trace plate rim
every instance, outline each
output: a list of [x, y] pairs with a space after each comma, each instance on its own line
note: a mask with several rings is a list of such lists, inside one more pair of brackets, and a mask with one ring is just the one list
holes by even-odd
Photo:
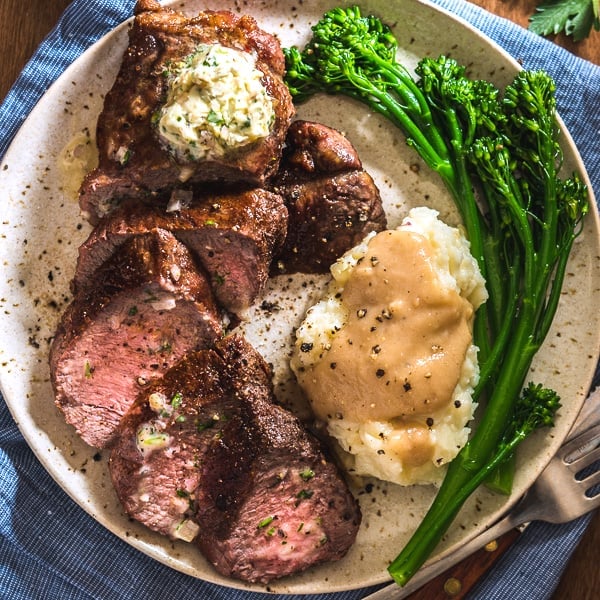
[[[131, 539], [124, 537], [111, 522], [94, 513], [85, 505], [85, 501], [77, 497], [72, 490], [66, 489], [63, 481], [55, 471], [45, 453], [30, 441], [28, 434], [22, 429], [18, 411], [15, 411], [16, 402], [9, 400], [5, 391], [5, 372], [0, 369], [0, 385], [7, 407], [28, 445], [44, 468], [62, 489], [87, 513], [104, 527], [143, 553], [182, 572], [186, 571], [152, 554], [139, 545], [134, 544]], [[27, 115], [27, 119], [36, 112], [43, 110], [43, 99], [50, 97], [63, 80], [67, 78], [89, 59], [90, 54], [109, 44], [128, 27], [134, 17], [129, 17], [85, 49], [75, 60], [71, 62], [40, 97]], [[429, 0], [410, 0], [415, 4], [424, 6], [443, 15], [468, 30], [496, 52], [501, 54], [517, 70], [523, 67], [497, 43], [461, 17]], [[577, 165], [589, 188], [591, 209], [586, 218], [594, 219], [596, 231], [600, 231], [600, 221], [597, 204], [586, 167], [569, 131], [558, 114], [561, 127], [562, 144], [568, 144], [574, 155]], [[264, 590], [263, 586], [256, 588], [234, 580], [226, 580], [230, 583], [225, 583], [218, 577], [210, 579], [187, 573], [204, 581], [241, 589], [253, 589]], [[24, 123], [22, 123], [10, 142], [0, 164], [0, 168], [10, 160], [13, 150], [18, 144]], [[597, 364], [600, 353], [600, 348], [597, 343], [593, 359], [589, 359], [590, 371], [587, 388], [591, 382], [596, 368], [591, 363]], [[387, 578], [380, 581], [367, 582], [359, 587], [387, 582]], [[327, 591], [340, 591], [359, 588], [353, 586], [346, 588], [338, 588]], [[576, 412], [580, 411], [585, 399], [583, 395]], [[175, 5], [178, 0], [169, 0], [165, 5]], [[511, 507], [517, 499], [516, 498], [506, 506]], [[293, 591], [281, 593], [298, 593]], [[462, 541], [467, 542], [468, 537]]]

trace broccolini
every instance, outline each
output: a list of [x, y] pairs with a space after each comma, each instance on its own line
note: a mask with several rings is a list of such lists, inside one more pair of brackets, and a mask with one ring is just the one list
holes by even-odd
[[486, 397], [485, 410], [473, 436], [449, 466], [447, 474], [426, 517], [388, 571], [399, 584], [405, 584], [433, 550], [469, 495], [498, 467], [502, 466], [520, 441], [538, 427], [551, 425], [559, 402], [555, 393], [538, 385], [523, 386], [533, 358], [547, 334], [557, 308], [569, 254], [588, 209], [587, 187], [576, 173], [563, 180], [558, 175], [562, 164], [553, 80], [544, 71], [521, 71], [503, 93], [488, 81], [470, 79], [465, 68], [449, 57], [421, 59], [413, 76], [396, 60], [397, 42], [390, 28], [375, 16], [362, 16], [359, 7], [333, 8], [314, 26], [312, 38], [304, 49], [284, 48], [287, 68], [286, 81], [296, 102], [301, 102], [320, 92], [350, 96], [385, 116], [403, 131], [407, 142], [440, 177], [454, 199], [489, 292], [489, 302], [477, 311], [473, 340], [478, 347], [481, 376], [475, 395]]

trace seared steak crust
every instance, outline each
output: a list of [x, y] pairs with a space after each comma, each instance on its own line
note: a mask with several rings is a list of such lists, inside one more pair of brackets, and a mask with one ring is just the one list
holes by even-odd
[[63, 315], [50, 349], [50, 369], [56, 404], [64, 414], [67, 422], [73, 425], [84, 441], [93, 446], [104, 447], [112, 442], [118, 424], [134, 401], [141, 386], [160, 375], [190, 350], [209, 346], [222, 335], [221, 321], [207, 280], [197, 269], [190, 252], [167, 231], [158, 230], [147, 235], [133, 238], [95, 272], [92, 285], [76, 295]]
[[354, 147], [340, 132], [321, 124], [298, 120], [290, 126], [279, 171], [272, 181], [273, 189], [284, 197], [289, 212], [288, 235], [273, 272], [327, 272], [330, 265], [346, 251], [358, 243], [371, 231], [380, 231], [386, 228], [386, 221], [379, 192], [371, 176], [364, 170]]
[[120, 245], [133, 236], [142, 235], [155, 228], [161, 228], [171, 232], [190, 249], [209, 276], [217, 300], [227, 309], [234, 312], [250, 305], [263, 288], [267, 280], [272, 259], [282, 246], [287, 230], [287, 210], [280, 196], [260, 188], [243, 189], [227, 194], [197, 194], [189, 204], [185, 202], [175, 210], [167, 211], [164, 205], [145, 206], [135, 201], [125, 202], [100, 222], [80, 248], [74, 282], [75, 290], [83, 288], [91, 281], [95, 268], [114, 253]]
[[[107, 94], [97, 126], [97, 142], [99, 150], [99, 166], [86, 177], [80, 191], [80, 206], [93, 224], [124, 197], [146, 197], [150, 194], [180, 184], [182, 180], [193, 182], [219, 181], [240, 182], [261, 185], [277, 168], [286, 131], [294, 111], [290, 94], [282, 79], [285, 63], [278, 39], [261, 30], [251, 16], [238, 16], [226, 11], [204, 11], [193, 17], [164, 7], [154, 0], [138, 0], [135, 10], [136, 15], [129, 36], [129, 43], [114, 85]], [[167, 91], [167, 80], [164, 75], [169, 63], [176, 62], [191, 54], [200, 43], [216, 43], [250, 53], [257, 57], [257, 68], [264, 73], [263, 84], [274, 102], [275, 121], [267, 138], [228, 154], [221, 159], [179, 163], [158, 143], [151, 117], [164, 101]]]
[[218, 439], [214, 440], [202, 464], [201, 484], [197, 493], [197, 520], [203, 532], [195, 541], [215, 568], [224, 575], [252, 582], [267, 582], [305, 569], [325, 561], [337, 560], [343, 557], [355, 540], [361, 519], [359, 507], [333, 463], [326, 461], [315, 438], [308, 434], [291, 413], [261, 397], [254, 397], [251, 402], [244, 402]]

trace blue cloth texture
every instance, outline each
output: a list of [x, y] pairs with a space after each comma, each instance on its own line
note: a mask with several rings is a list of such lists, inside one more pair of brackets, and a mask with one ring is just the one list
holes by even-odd
[[[13, 600], [48, 599], [85, 599], [200, 598], [208, 600], [261, 600], [274, 597], [267, 593], [253, 593], [216, 586], [177, 572], [149, 558], [119, 539], [91, 518], [58, 487], [31, 452], [2, 401], [0, 405], [0, 598]], [[600, 68], [515, 25], [462, 0], [433, 0], [436, 4], [466, 20], [491, 38], [527, 68], [544, 68], [556, 79], [559, 111], [579, 148], [596, 191], [600, 191], [600, 146], [597, 141], [600, 130]], [[12, 139], [38, 99], [67, 66], [93, 43], [132, 13], [133, 0], [74, 0], [29, 62], [0, 107], [0, 157], [4, 154]], [[566, 525], [532, 524], [469, 597], [479, 599], [540, 600], [551, 596], [567, 561], [590, 520], [589, 515]], [[356, 600], [373, 591], [364, 589], [321, 596], [302, 596], [309, 599]]]

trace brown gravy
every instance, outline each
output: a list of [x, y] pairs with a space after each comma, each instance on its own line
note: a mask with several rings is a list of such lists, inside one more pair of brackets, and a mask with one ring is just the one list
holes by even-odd
[[345, 419], [356, 422], [399, 419], [407, 424], [420, 415], [430, 414], [448, 405], [459, 379], [466, 353], [472, 341], [472, 305], [455, 290], [442, 287], [430, 259], [433, 254], [431, 244], [424, 236], [405, 230], [391, 230], [377, 234], [369, 243], [366, 255], [353, 270], [342, 292], [342, 299], [349, 311], [348, 322], [333, 336], [330, 349], [313, 369], [299, 374], [302, 386], [310, 399], [316, 416], [322, 420]]

